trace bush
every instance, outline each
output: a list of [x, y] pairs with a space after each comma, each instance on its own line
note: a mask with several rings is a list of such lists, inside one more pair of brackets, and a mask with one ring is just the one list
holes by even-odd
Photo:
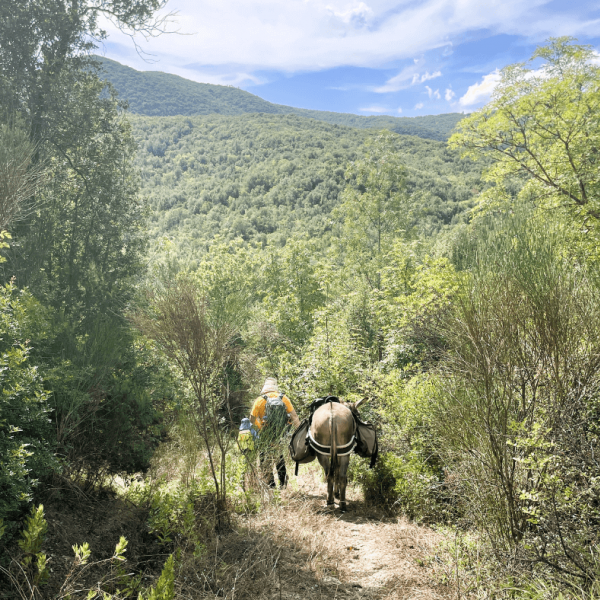
[[502, 221], [491, 219], [481, 225], [477, 243], [465, 260], [472, 276], [441, 331], [449, 347], [441, 368], [434, 423], [446, 461], [460, 482], [472, 521], [487, 533], [496, 554], [505, 563], [544, 569], [560, 579], [571, 578], [590, 584], [597, 576], [598, 523], [600, 519], [600, 468], [597, 462], [600, 406], [600, 291], [590, 281], [583, 266], [568, 258], [562, 233], [518, 213]]
[[[127, 540], [121, 536], [113, 554], [107, 559], [89, 563], [91, 550], [87, 542], [72, 546], [74, 556], [71, 566], [62, 582], [57, 582], [59, 591], [57, 597], [75, 600], [116, 600], [137, 595], [139, 600], [175, 600], [174, 588], [175, 572], [173, 555], [169, 556], [155, 585], [145, 590], [141, 590], [141, 575], [135, 576], [125, 571]], [[30, 514], [25, 520], [18, 545], [20, 550], [19, 556], [12, 558], [8, 568], [0, 567], [0, 571], [6, 576], [13, 589], [22, 598], [38, 599], [45, 597], [41, 592], [40, 587], [49, 582], [51, 569], [47, 568], [47, 556], [42, 552], [47, 526], [44, 514], [44, 506], [32, 507]], [[89, 576], [93, 570], [93, 583]], [[3, 532], [0, 527], [0, 539]]]
[[[38, 353], [38, 359], [44, 362], [46, 387], [51, 391], [51, 400], [55, 411], [57, 452], [64, 458], [67, 474], [86, 490], [90, 490], [105, 481], [106, 477], [114, 474], [143, 472], [149, 467], [152, 454], [165, 434], [162, 409], [171, 402], [176, 384], [163, 360], [148, 341], [134, 336], [125, 323], [99, 318], [90, 335], [78, 337], [74, 335], [69, 326], [54, 322], [55, 338], [43, 349], [48, 359]], [[58, 346], [63, 346], [62, 357], [56, 350]]]
[[351, 477], [362, 487], [366, 501], [384, 507], [388, 510], [401, 511], [410, 518], [430, 522], [445, 522], [456, 514], [456, 507], [445, 479], [445, 474], [436, 441], [432, 433], [431, 421], [433, 412], [431, 402], [435, 386], [429, 376], [421, 375], [405, 380], [402, 372], [394, 370], [381, 380], [377, 400], [370, 407], [371, 414], [369, 418], [378, 423], [380, 451], [378, 462], [373, 470], [369, 470], [367, 464], [356, 460], [351, 463]]
[[240, 363], [239, 359], [238, 332], [225, 315], [214, 308], [198, 283], [188, 275], [183, 275], [175, 283], [171, 281], [161, 288], [157, 286], [149, 294], [149, 307], [136, 318], [137, 323], [144, 332], [157, 343], [172, 362], [189, 388], [192, 401], [188, 414], [193, 421], [207, 457], [214, 486], [214, 492], [218, 509], [217, 528], [226, 528], [230, 527], [227, 497], [228, 486], [227, 457], [233, 446], [233, 435], [230, 429], [231, 401], [232, 397], [230, 383], [239, 384]]
[[352, 461], [350, 469], [350, 478], [361, 486], [366, 503], [382, 507], [390, 511], [401, 512], [412, 519], [431, 521], [442, 521], [447, 508], [441, 504], [439, 479], [427, 464], [423, 463], [418, 454], [413, 451], [400, 456], [390, 451], [380, 454], [375, 467], [370, 470], [366, 462], [356, 460]]
[[207, 540], [211, 539], [219, 517], [214, 484], [207, 468], [198, 477], [189, 483], [177, 482], [168, 483], [160, 481], [133, 484], [125, 493], [125, 497], [136, 505], [148, 510], [147, 529], [163, 546], [171, 551], [177, 550], [185, 552], [198, 558], [205, 553]]
[[0, 288], [0, 520], [4, 520], [8, 535], [18, 527], [15, 521], [19, 514], [32, 499], [34, 491], [40, 479], [56, 466], [53, 450], [54, 433], [50, 423], [50, 407], [42, 379], [36, 367], [30, 363], [31, 348], [27, 340], [28, 317], [37, 311], [39, 316], [41, 308], [26, 291], [18, 291], [12, 283]]
[[396, 468], [400, 459], [392, 453], [381, 453], [375, 466], [373, 469], [369, 469], [367, 462], [354, 459], [350, 462], [349, 479], [359, 484], [363, 491], [364, 499], [367, 504], [384, 507], [389, 510], [395, 506], [398, 496], [396, 492]]

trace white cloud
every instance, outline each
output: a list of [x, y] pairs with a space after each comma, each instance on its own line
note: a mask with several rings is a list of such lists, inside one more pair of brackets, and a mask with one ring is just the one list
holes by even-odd
[[493, 91], [501, 78], [500, 72], [497, 68], [496, 70], [484, 76], [481, 82], [471, 85], [463, 96], [459, 100], [459, 105], [464, 108], [473, 107], [476, 105], [483, 104], [489, 100]]
[[427, 90], [429, 98], [434, 98], [439, 100], [441, 97], [439, 91], [439, 89], [433, 90], [428, 86], [426, 85], [425, 87]]
[[417, 84], [433, 79], [442, 75], [441, 71], [438, 70], [431, 73], [427, 71], [420, 73], [420, 67], [423, 62], [423, 59], [415, 59], [413, 65], [406, 67], [395, 76], [391, 78], [382, 86], [373, 89], [377, 93], [383, 93], [396, 92], [410, 87]]
[[[493, 93], [501, 78], [501, 71], [497, 69], [483, 77], [481, 82], [469, 86], [468, 90], [459, 100], [459, 105], [464, 108], [471, 108], [489, 101]], [[552, 75], [544, 65], [538, 69], [527, 71], [524, 75], [525, 80], [545, 80]], [[590, 62], [600, 67], [600, 53], [594, 52], [594, 56]], [[455, 96], [451, 89], [446, 89], [446, 99], [450, 101]]]
[[424, 105], [422, 102], [415, 104], [415, 109], [422, 109]]
[[[170, 0], [166, 9], [179, 12], [178, 21], [181, 32], [189, 35], [163, 35], [140, 43], [143, 49], [161, 58], [155, 66], [144, 63], [133, 50], [130, 40], [109, 23], [103, 23], [110, 35], [107, 56], [145, 70], [152, 68], [172, 72], [192, 63], [217, 67], [228, 73], [235, 71], [244, 74], [273, 69], [286, 71], [319, 70], [340, 66], [380, 67], [391, 61], [411, 59], [435, 48], [447, 50], [464, 38], [470, 32], [486, 30], [493, 34], [519, 35], [536, 42], [557, 35], [597, 35], [600, 20], [588, 18], [578, 3], [556, 10], [556, 4], [546, 0], [495, 0], [485, 3], [480, 0], [421, 0], [415, 3], [404, 0], [224, 0], [217, 2], [200, 2], [196, 0]], [[414, 75], [433, 77], [439, 72], [427, 73], [421, 69], [410, 74], [408, 78], [392, 79], [382, 87], [394, 91], [412, 83]], [[123, 46], [132, 50], [123, 53]]]
[[366, 25], [368, 20], [373, 14], [372, 9], [363, 2], [359, 2], [357, 5], [344, 7], [340, 10], [336, 10], [336, 8], [328, 5], [326, 9], [332, 16], [341, 20], [345, 24], [353, 24], [360, 27]]
[[359, 111], [364, 112], [381, 114], [389, 112], [390, 111], [386, 108], [381, 106], [369, 106], [371, 107], [360, 108]]
[[455, 93], [452, 89], [448, 88], [445, 90], [445, 94], [444, 96], [446, 101], [450, 102], [455, 97]]
[[403, 111], [401, 107], [398, 107], [397, 111], [400, 115]]
[[441, 71], [438, 70], [430, 74], [427, 72], [421, 76], [420, 81], [421, 83], [428, 80], [433, 79], [442, 75]]

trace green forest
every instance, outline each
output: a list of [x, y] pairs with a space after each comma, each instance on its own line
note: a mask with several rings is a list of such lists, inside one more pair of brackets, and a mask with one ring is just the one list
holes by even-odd
[[[337, 221], [331, 213], [339, 204], [341, 194], [345, 187], [348, 163], [360, 158], [362, 145], [372, 134], [367, 131], [327, 124], [299, 117], [260, 114], [241, 117], [208, 116], [204, 117], [131, 117], [133, 133], [139, 148], [136, 165], [141, 175], [141, 189], [152, 211], [150, 230], [152, 236], [168, 236], [180, 249], [189, 246], [188, 252], [197, 260], [208, 242], [217, 235], [227, 240], [242, 239], [246, 242], [272, 242], [282, 245], [288, 237], [305, 234], [316, 240], [322, 248], [331, 245]], [[395, 136], [391, 142], [406, 168], [406, 191], [413, 199], [413, 216], [409, 225], [418, 235], [428, 239], [462, 221], [481, 188], [481, 165], [468, 159], [461, 159], [458, 151], [449, 149], [445, 143], [409, 136]]]
[[[590, 600], [599, 597], [600, 467], [597, 461], [600, 401], [600, 199], [597, 173], [600, 136], [600, 72], [592, 49], [566, 37], [548, 40], [526, 63], [506, 67], [490, 104], [460, 120], [452, 115], [420, 121], [436, 135], [407, 135], [378, 120], [367, 126], [344, 115], [327, 118], [262, 110], [260, 99], [225, 87], [201, 113], [168, 114], [183, 105], [171, 102], [161, 115], [134, 109], [137, 97], [121, 98], [92, 54], [105, 35], [98, 23], [104, 9], [127, 31], [158, 31], [159, 0], [79, 2], [66, 11], [61, 0], [20, 0], [0, 3], [0, 555], [0, 598], [39, 600], [173, 600], [177, 598], [282, 598], [287, 578], [307, 583], [304, 597], [317, 599], [333, 576], [328, 598], [343, 588], [343, 561], [323, 552], [324, 519], [290, 474], [289, 490], [270, 490], [253, 471], [257, 462], [237, 444], [239, 421], [247, 415], [266, 377], [276, 377], [302, 419], [313, 399], [332, 394], [349, 403], [366, 398], [360, 414], [378, 428], [380, 457], [374, 468], [352, 456], [349, 477], [361, 500], [351, 504], [350, 525], [372, 510], [378, 523], [409, 523], [440, 535], [441, 542], [416, 562], [443, 597]], [[284, 510], [296, 510], [297, 528], [285, 530]], [[307, 543], [310, 521], [317, 521], [317, 536]], [[186, 103], [186, 82], [175, 90]], [[190, 94], [188, 107], [204, 101]], [[373, 597], [394, 597], [390, 588]]]

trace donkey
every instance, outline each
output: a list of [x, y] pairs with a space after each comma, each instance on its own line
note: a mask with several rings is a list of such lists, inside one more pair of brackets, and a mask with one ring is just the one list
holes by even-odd
[[319, 407], [314, 413], [309, 433], [311, 445], [317, 452], [317, 457], [326, 474], [328, 487], [327, 498], [327, 506], [334, 505], [334, 497], [339, 498], [341, 511], [347, 511], [346, 499], [347, 473], [351, 453], [355, 444], [356, 423], [351, 408], [338, 402], [329, 402]]

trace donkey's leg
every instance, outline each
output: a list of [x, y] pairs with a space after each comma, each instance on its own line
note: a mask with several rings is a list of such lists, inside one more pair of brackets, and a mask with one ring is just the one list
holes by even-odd
[[333, 492], [334, 486], [334, 477], [329, 475], [330, 467], [330, 457], [323, 455], [318, 455], [318, 460], [324, 470], [326, 476], [327, 484], [327, 505], [334, 505], [334, 496]]
[[340, 508], [343, 512], [347, 510], [346, 498], [347, 478], [347, 472], [349, 464], [350, 456], [345, 456], [339, 458], [339, 463], [337, 480], [338, 484], [340, 504]]
[[334, 481], [335, 477], [334, 474], [330, 474], [327, 478], [328, 489], [327, 500], [327, 505], [334, 505], [335, 501], [334, 500]]
[[339, 462], [338, 464], [338, 469], [336, 472], [336, 474], [334, 482], [334, 496], [338, 501], [340, 498], [340, 475]]

